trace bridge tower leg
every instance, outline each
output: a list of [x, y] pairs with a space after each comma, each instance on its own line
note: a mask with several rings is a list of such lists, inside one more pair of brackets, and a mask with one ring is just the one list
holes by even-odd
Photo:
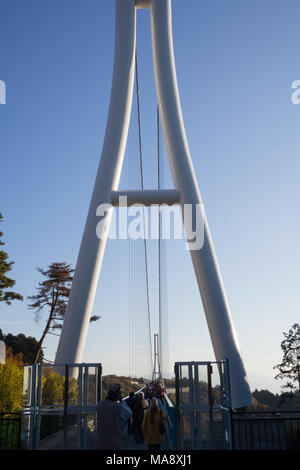
[[112, 191], [118, 189], [129, 127], [134, 83], [136, 32], [136, 13], [134, 0], [116, 0], [115, 35], [115, 47], [114, 68], [108, 117], [102, 152], [86, 223], [75, 270], [68, 304], [55, 360], [56, 363], [76, 363], [81, 361], [97, 286], [111, 219], [113, 207], [108, 206], [103, 218], [102, 233], [97, 236], [96, 229], [99, 219], [97, 215], [97, 209], [100, 204], [110, 204]]

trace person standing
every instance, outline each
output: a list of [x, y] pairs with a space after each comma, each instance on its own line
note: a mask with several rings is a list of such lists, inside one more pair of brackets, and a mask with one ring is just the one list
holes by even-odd
[[117, 450], [121, 449], [122, 435], [122, 421], [128, 420], [132, 413], [128, 406], [122, 403], [120, 385], [118, 384], [114, 384], [109, 387], [108, 395], [105, 400], [98, 403], [97, 408], [97, 449], [102, 450]]
[[141, 391], [138, 395], [136, 402], [133, 409], [133, 429], [135, 441], [136, 443], [141, 444], [144, 442], [144, 436], [141, 428], [144, 416], [144, 410], [148, 408], [149, 407], [149, 403], [145, 400], [143, 391], [142, 393]]
[[[136, 399], [135, 394], [134, 392], [130, 392], [129, 396], [125, 401], [127, 405], [128, 405], [132, 412]], [[132, 418], [132, 414], [128, 419], [128, 434], [131, 435], [133, 431]]]
[[166, 418], [165, 413], [159, 409], [158, 401], [154, 396], [151, 400], [149, 409], [145, 411], [144, 417], [142, 425], [142, 430], [149, 450], [159, 450], [161, 444], [164, 440], [164, 433], [161, 428], [161, 422], [165, 427]]

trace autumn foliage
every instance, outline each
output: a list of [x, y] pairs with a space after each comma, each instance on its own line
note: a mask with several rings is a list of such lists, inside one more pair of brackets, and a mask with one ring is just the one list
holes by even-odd
[[22, 407], [22, 398], [23, 376], [23, 368], [22, 353], [13, 355], [11, 348], [7, 348], [6, 355], [6, 364], [0, 364], [0, 412], [5, 413], [18, 412]]

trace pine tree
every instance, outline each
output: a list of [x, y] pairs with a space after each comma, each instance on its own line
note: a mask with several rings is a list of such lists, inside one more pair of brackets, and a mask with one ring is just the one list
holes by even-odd
[[282, 362], [273, 368], [279, 370], [279, 373], [275, 377], [275, 379], [290, 379], [283, 387], [292, 391], [299, 390], [300, 388], [300, 365], [296, 358], [300, 348], [300, 324], [294, 323], [287, 333], [283, 333], [285, 339], [281, 343], [281, 347], [283, 354]]
[[[8, 305], [10, 305], [12, 300], [23, 300], [23, 297], [19, 294], [7, 289], [11, 289], [15, 284], [14, 280], [6, 276], [6, 273], [10, 271], [14, 262], [7, 262], [8, 257], [7, 253], [0, 249], [0, 301], [4, 302]], [[2, 222], [3, 217], [0, 212], [0, 222]], [[6, 244], [0, 240], [0, 246]], [[4, 235], [0, 230], [0, 238]]]
[[[43, 342], [48, 332], [49, 334], [62, 328], [62, 324], [67, 306], [67, 302], [69, 297], [73, 278], [72, 274], [74, 271], [71, 267], [71, 265], [64, 262], [54, 262], [49, 265], [47, 270], [43, 270], [42, 268], [38, 268], [38, 271], [44, 276], [45, 280], [39, 283], [39, 287], [37, 287], [38, 294], [27, 298], [32, 301], [28, 306], [30, 310], [35, 310], [35, 320], [39, 321], [44, 310], [48, 310], [48, 317], [46, 325], [40, 340], [39, 341], [37, 347], [34, 363], [38, 362], [39, 357]], [[93, 316], [90, 321], [96, 321], [101, 317]]]

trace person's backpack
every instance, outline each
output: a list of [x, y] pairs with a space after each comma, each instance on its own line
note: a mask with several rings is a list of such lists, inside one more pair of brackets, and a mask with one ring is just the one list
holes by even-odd
[[160, 434], [164, 434], [166, 432], [166, 428], [164, 423], [162, 422], [161, 417], [161, 409], [160, 412], [160, 419], [158, 424], [159, 426], [159, 430]]

